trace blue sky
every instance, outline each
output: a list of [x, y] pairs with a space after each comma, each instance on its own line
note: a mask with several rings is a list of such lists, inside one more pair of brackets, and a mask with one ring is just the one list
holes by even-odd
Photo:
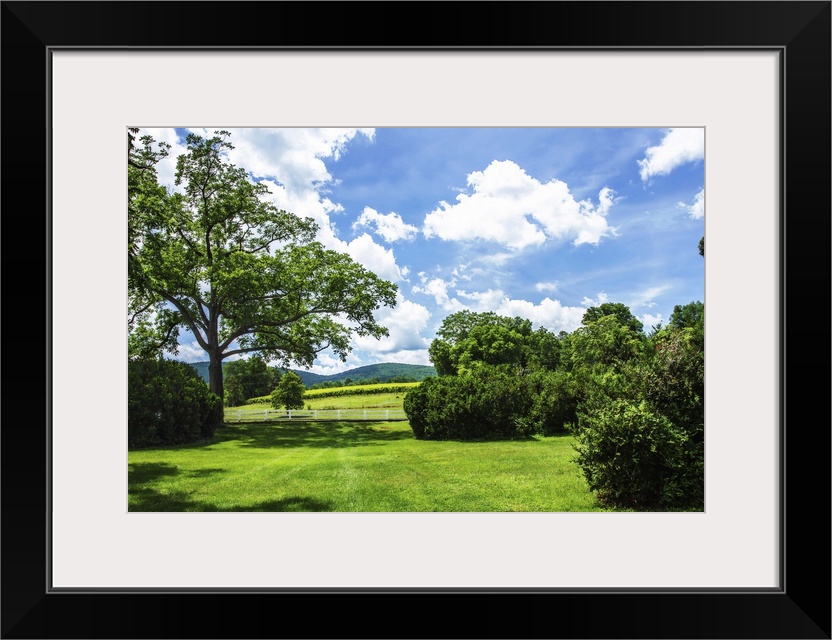
[[[382, 340], [357, 338], [346, 364], [324, 351], [311, 370], [325, 375], [377, 362], [430, 364], [426, 350], [447, 314], [464, 309], [522, 316], [554, 332], [575, 330], [586, 308], [604, 302], [624, 302], [648, 328], [669, 318], [675, 305], [704, 299], [704, 261], [697, 248], [704, 231], [704, 128], [475, 128], [263, 129], [225, 128], [231, 131], [231, 161], [249, 171], [253, 180], [266, 181], [276, 206], [315, 219], [321, 228], [318, 238], [328, 247], [343, 252], [400, 288], [397, 307], [379, 310], [378, 317], [391, 333]], [[159, 165], [159, 180], [173, 190], [174, 158], [184, 151], [184, 138], [189, 130], [208, 136], [213, 130], [145, 129], [141, 131], [172, 144], [171, 158]], [[193, 362], [208, 359], [189, 334], [182, 332], [179, 359]]]

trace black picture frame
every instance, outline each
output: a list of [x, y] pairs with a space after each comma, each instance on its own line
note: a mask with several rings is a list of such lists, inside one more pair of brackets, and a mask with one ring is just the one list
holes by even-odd
[[[0, 619], [2, 638], [166, 638], [345, 637], [664, 638], [830, 638], [830, 409], [829, 405], [830, 303], [830, 2], [396, 2], [11, 2], [2, 2], [2, 225], [6, 251], [3, 257], [3, 400], [0, 568], [2, 591]], [[775, 590], [579, 591], [422, 591], [196, 592], [52, 592], [48, 579], [50, 389], [61, 382], [50, 378], [51, 293], [49, 288], [50, 226], [49, 81], [50, 51], [67, 47], [92, 50], [134, 47], [208, 49], [216, 47], [478, 49], [555, 48], [645, 50], [688, 48], [696, 50], [770, 49], [779, 51], [784, 82], [781, 98], [781, 238], [781, 451], [781, 587]]]

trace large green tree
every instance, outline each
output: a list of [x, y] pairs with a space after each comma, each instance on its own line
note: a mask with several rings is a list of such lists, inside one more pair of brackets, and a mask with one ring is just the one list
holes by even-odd
[[172, 193], [157, 183], [156, 164], [169, 153], [169, 147], [132, 128], [128, 133], [128, 311], [130, 356], [137, 357], [168, 352], [177, 353], [180, 328], [190, 331], [209, 358], [210, 390], [223, 399], [222, 360], [235, 354], [258, 353], [267, 361], [310, 366], [319, 352], [330, 347], [342, 360], [347, 357], [353, 335], [383, 337], [388, 331], [375, 320], [374, 312], [383, 306], [394, 306], [397, 287], [360, 266], [348, 256], [328, 249], [314, 240], [318, 226], [311, 220], [277, 208], [268, 199], [267, 186], [250, 179], [247, 171], [229, 162], [230, 132], [219, 131], [209, 138], [188, 134], [185, 153], [178, 157], [175, 180], [182, 193]]
[[[249, 358], [232, 361], [225, 364], [224, 369], [224, 382], [226, 389], [226, 406], [235, 406], [251, 398], [269, 395], [280, 379], [280, 373], [276, 368], [268, 366], [266, 362], [260, 357], [256, 355]], [[235, 393], [228, 393], [233, 387], [239, 388], [239, 394], [234, 388]]]
[[439, 375], [456, 375], [460, 373], [469, 372], [476, 362], [491, 365], [511, 365], [524, 366], [526, 348], [532, 334], [532, 321], [518, 317], [513, 318], [500, 316], [493, 312], [474, 312], [466, 310], [451, 314], [444, 319], [441, 326], [437, 331], [438, 338], [433, 341], [429, 348], [429, 356]]

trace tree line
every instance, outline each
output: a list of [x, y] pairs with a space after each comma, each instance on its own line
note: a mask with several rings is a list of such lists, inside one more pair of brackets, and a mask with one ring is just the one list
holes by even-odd
[[697, 301], [675, 306], [668, 323], [645, 332], [642, 324], [623, 303], [606, 303], [587, 309], [577, 330], [555, 334], [542, 327], [535, 332], [529, 319], [463, 311], [447, 316], [428, 351], [439, 376], [428, 379], [405, 396], [404, 408], [416, 439], [482, 440], [568, 433], [575, 435], [577, 460], [591, 489], [608, 504], [634, 509], [701, 510], [704, 504], [704, 303]]

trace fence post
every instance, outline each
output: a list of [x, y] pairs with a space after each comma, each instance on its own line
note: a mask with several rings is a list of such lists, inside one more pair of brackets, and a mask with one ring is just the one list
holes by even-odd
[[241, 422], [242, 418], [242, 411], [240, 410], [238, 410], [237, 413], [238, 422]]
[[337, 418], [340, 422], [341, 418], [341, 411], [340, 409], [338, 411]]
[[317, 419], [317, 415], [318, 411], [316, 409], [313, 413], [313, 419]]
[[288, 410], [288, 419], [291, 420], [292, 416], [292, 411], [290, 410]]
[[366, 422], [367, 416], [367, 412], [365, 409], [363, 412], [363, 418]]
[[386, 412], [385, 419], [389, 421], [389, 409], [387, 409]]

